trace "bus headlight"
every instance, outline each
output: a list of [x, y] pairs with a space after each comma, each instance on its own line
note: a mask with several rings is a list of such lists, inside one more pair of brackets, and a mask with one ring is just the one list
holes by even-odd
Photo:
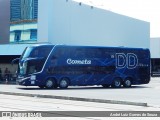
[[31, 75], [30, 80], [36, 80], [36, 75]]

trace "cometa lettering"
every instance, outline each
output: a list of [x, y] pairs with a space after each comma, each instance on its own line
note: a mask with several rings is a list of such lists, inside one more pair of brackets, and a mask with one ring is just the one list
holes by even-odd
[[67, 64], [91, 64], [91, 60], [83, 59], [85, 60], [73, 60], [69, 58], [68, 60], [67, 58]]

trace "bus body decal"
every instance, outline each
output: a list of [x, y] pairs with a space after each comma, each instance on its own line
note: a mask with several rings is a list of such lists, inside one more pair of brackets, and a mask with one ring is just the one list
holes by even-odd
[[116, 53], [116, 68], [122, 69], [123, 68], [126, 66], [126, 58], [127, 56], [123, 53]]
[[116, 68], [121, 69], [127, 67], [128, 69], [132, 69], [136, 68], [137, 64], [138, 64], [138, 60], [137, 55], [136, 55], [133, 53], [127, 53], [126, 55], [123, 53], [116, 53]]
[[85, 60], [73, 60], [70, 58], [68, 59], [67, 60], [67, 64], [83, 64], [81, 65], [85, 64], [83, 65], [87, 64], [91, 64], [91, 60], [83, 59]]
[[[128, 69], [132, 69], [136, 68], [137, 64], [138, 64], [138, 60], [137, 55], [136, 55], [133, 53], [128, 53], [127, 56], [128, 63], [127, 66]], [[133, 59], [133, 60], [132, 61], [132, 59]]]

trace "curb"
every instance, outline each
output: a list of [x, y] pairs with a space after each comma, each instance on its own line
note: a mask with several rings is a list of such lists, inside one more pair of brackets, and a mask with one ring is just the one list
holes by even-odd
[[5, 92], [4, 92], [0, 92], [0, 94], [10, 95], [23, 96], [32, 97], [47, 98], [59, 99], [66, 100], [81, 101], [90, 102], [105, 103], [115, 104], [130, 105], [139, 106], [148, 107], [147, 103], [132, 102], [126, 101], [109, 100], [99, 99], [83, 98], [75, 97], [63, 96], [47, 95], [34, 94], [22, 93]]

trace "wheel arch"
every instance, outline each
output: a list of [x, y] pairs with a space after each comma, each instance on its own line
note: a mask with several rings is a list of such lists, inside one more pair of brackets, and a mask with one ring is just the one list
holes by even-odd
[[123, 78], [118, 76], [116, 78], [115, 76], [112, 80], [112, 82], [116, 79], [120, 79], [121, 82], [123, 82]]
[[49, 79], [55, 80], [56, 84], [58, 82], [56, 77], [53, 76], [49, 76], [45, 78], [45, 82], [46, 81]]
[[126, 79], [130, 79], [132, 84], [134, 80], [134, 78], [132, 76], [128, 76], [124, 78], [123, 81], [123, 83]]

